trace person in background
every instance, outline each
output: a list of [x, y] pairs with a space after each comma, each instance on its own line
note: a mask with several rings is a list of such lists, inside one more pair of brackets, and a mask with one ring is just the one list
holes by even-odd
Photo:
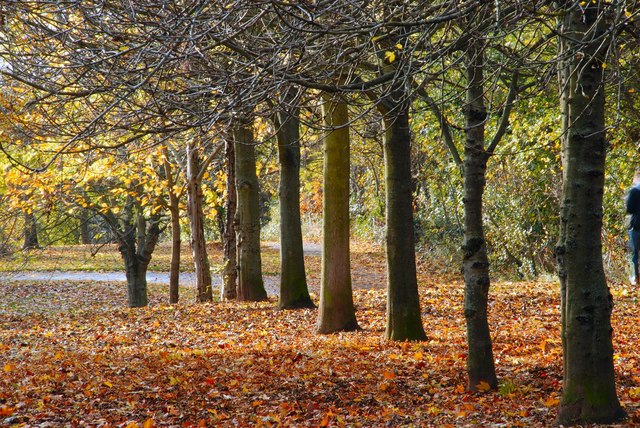
[[639, 263], [640, 241], [640, 171], [636, 171], [634, 175], [633, 184], [626, 197], [626, 210], [630, 217], [628, 229], [629, 229], [629, 243], [632, 255], [633, 273], [630, 279], [632, 284], [640, 285], [640, 279], [638, 261]]

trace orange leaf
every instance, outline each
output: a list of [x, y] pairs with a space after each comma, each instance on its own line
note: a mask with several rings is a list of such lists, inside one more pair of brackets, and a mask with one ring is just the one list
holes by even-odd
[[4, 406], [0, 408], [0, 416], [10, 416], [16, 410], [13, 408], [5, 406]]
[[329, 425], [329, 416], [326, 416], [321, 420], [320, 425], [321, 427], [325, 427]]
[[379, 390], [385, 392], [383, 391], [387, 391], [391, 386], [390, 383], [385, 381], [386, 382], [381, 382], [379, 385]]
[[15, 368], [16, 367], [9, 363], [8, 363], [4, 365], [4, 371], [8, 373], [14, 370]]
[[394, 371], [384, 371], [383, 374], [383, 378], [386, 379], [391, 380], [396, 378], [396, 375]]
[[544, 403], [545, 406], [548, 407], [554, 407], [558, 405], [560, 401], [558, 398], [553, 397], [549, 397]]
[[144, 428], [154, 428], [155, 425], [153, 419], [149, 418], [144, 422], [143, 427]]
[[476, 385], [476, 389], [479, 391], [484, 392], [490, 391], [491, 387], [486, 381], [481, 381], [480, 383]]
[[126, 428], [139, 428], [139, 425], [135, 422], [130, 422], [127, 426], [126, 424]]

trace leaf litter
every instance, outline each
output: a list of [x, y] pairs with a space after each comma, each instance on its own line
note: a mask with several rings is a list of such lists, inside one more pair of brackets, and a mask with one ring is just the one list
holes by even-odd
[[[554, 282], [498, 282], [491, 291], [490, 315], [500, 390], [466, 393], [465, 360], [466, 354], [464, 321], [462, 315], [463, 288], [459, 279], [436, 275], [426, 266], [421, 266], [420, 289], [427, 342], [393, 343], [384, 341], [385, 294], [383, 284], [354, 290], [357, 314], [362, 331], [324, 336], [315, 334], [316, 310], [276, 311], [276, 302], [195, 304], [193, 295], [182, 296], [185, 303], [168, 306], [166, 288], [150, 286], [150, 308], [126, 309], [126, 288], [121, 284], [97, 283], [4, 283], [0, 284], [0, 425], [31, 427], [88, 426], [133, 428], [227, 426], [431, 426], [435, 427], [472, 426], [518, 427], [552, 425], [562, 385], [557, 286]], [[616, 305], [614, 312], [614, 342], [619, 395], [630, 416], [624, 426], [640, 425], [640, 390], [637, 291], [623, 284], [612, 284]], [[353, 273], [382, 271], [382, 258], [360, 259]], [[317, 277], [311, 277], [312, 289], [317, 291]]]

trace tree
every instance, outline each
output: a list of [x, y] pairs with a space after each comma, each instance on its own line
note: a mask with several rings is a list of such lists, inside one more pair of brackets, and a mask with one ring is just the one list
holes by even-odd
[[186, 144], [186, 172], [187, 208], [191, 233], [190, 240], [194, 261], [196, 277], [197, 297], [197, 301], [202, 302], [208, 302], [212, 300], [212, 281], [206, 245], [206, 240], [204, 232], [204, 223], [202, 178], [207, 166], [202, 164], [199, 151], [194, 142], [191, 141]]
[[226, 179], [225, 186], [224, 229], [222, 234], [223, 258], [221, 300], [231, 300], [237, 298], [237, 249], [235, 221], [234, 220], [236, 214], [237, 204], [237, 193], [235, 179], [235, 145], [232, 133], [228, 133], [232, 135], [225, 135], [225, 161]]
[[36, 216], [32, 210], [28, 208], [24, 212], [24, 240], [23, 249], [30, 250], [39, 248], [38, 233]]
[[262, 276], [262, 266], [260, 248], [260, 232], [259, 187], [256, 172], [256, 158], [252, 124], [241, 123], [233, 129], [234, 142], [237, 203], [235, 218], [237, 252], [238, 286], [237, 299], [244, 301], [255, 301], [266, 300], [267, 296]]
[[[86, 155], [66, 156], [67, 167], [60, 171], [47, 171], [45, 176], [50, 184], [60, 189], [64, 197], [63, 201], [70, 211], [85, 209], [102, 218], [118, 247], [119, 252], [123, 260], [127, 280], [128, 300], [129, 307], [142, 307], [148, 304], [146, 273], [154, 251], [165, 225], [162, 210], [164, 203], [161, 166], [155, 163], [156, 156], [142, 157], [140, 151], [120, 149], [118, 153], [103, 153], [103, 157], [92, 153]], [[162, 152], [156, 152], [158, 159]]]
[[[285, 110], [277, 113], [275, 119], [279, 158], [280, 172], [279, 197], [280, 221], [280, 254], [281, 278], [279, 300], [279, 308], [283, 309], [304, 308], [311, 308], [315, 307], [309, 295], [306, 279], [303, 244], [300, 215], [300, 131], [299, 108], [293, 106], [290, 111]], [[295, 97], [289, 97], [286, 103], [295, 102]]]
[[607, 146], [605, 127], [605, 62], [610, 41], [611, 27], [615, 17], [613, 3], [599, 2], [580, 3], [566, 1], [559, 2], [560, 24], [559, 28], [561, 103], [564, 136], [562, 142], [563, 176], [560, 235], [556, 250], [561, 290], [561, 308], [564, 382], [558, 413], [558, 423], [565, 425], [596, 423], [611, 423], [626, 417], [616, 395], [612, 340], [611, 313], [614, 304], [603, 270], [601, 236], [603, 209], [602, 204]]
[[359, 328], [355, 314], [352, 292], [350, 262], [349, 184], [350, 146], [348, 107], [345, 101], [337, 96], [324, 94], [322, 108], [323, 124], [325, 128], [324, 142], [323, 205], [323, 233], [321, 289], [317, 328], [318, 332], [324, 334], [342, 331], [352, 331]]
[[180, 210], [179, 201], [179, 196], [176, 190], [176, 177], [173, 173], [173, 169], [169, 157], [169, 152], [167, 146], [163, 144], [162, 148], [162, 156], [165, 179], [167, 183], [167, 191], [169, 198], [168, 208], [171, 218], [171, 241], [172, 243], [170, 267], [169, 290], [169, 303], [178, 303], [179, 299], [179, 285], [181, 246]]
[[[398, 52], [406, 47], [408, 39], [403, 28], [399, 34], [387, 34], [380, 42], [381, 72], [390, 73], [395, 71], [397, 78], [387, 87], [377, 105], [383, 119], [386, 208], [386, 233], [385, 237], [387, 264], [387, 319], [385, 335], [387, 339], [399, 341], [412, 340], [426, 340], [426, 335], [422, 324], [417, 279], [413, 209], [413, 186], [411, 166], [411, 132], [409, 122], [409, 110], [412, 102], [409, 94], [411, 61], [406, 58], [397, 59]], [[394, 9], [389, 6], [386, 10], [388, 19], [404, 17], [400, 7]]]

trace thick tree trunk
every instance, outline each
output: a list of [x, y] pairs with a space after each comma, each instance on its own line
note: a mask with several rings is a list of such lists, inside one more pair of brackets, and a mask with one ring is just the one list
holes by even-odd
[[256, 157], [252, 130], [251, 125], [237, 127], [234, 131], [235, 151], [236, 160], [235, 164], [237, 200], [236, 219], [238, 284], [237, 299], [243, 301], [258, 301], [267, 299], [267, 294], [264, 285], [262, 275], [260, 245], [260, 225], [259, 188], [256, 173]]
[[235, 155], [233, 138], [230, 136], [225, 139], [226, 177], [226, 190], [225, 213], [224, 230], [222, 235], [223, 253], [222, 283], [221, 296], [221, 300], [232, 300], [237, 298], [237, 264], [236, 233], [234, 219], [237, 206], [237, 193], [235, 183]]
[[411, 138], [408, 113], [407, 109], [399, 105], [384, 118], [385, 132], [384, 146], [385, 162], [386, 190], [386, 243], [387, 265], [387, 316], [386, 337], [391, 340], [426, 340], [426, 335], [422, 324], [418, 291], [415, 255], [415, 242], [412, 203], [413, 199], [411, 172]]
[[484, 102], [483, 73], [484, 56], [482, 47], [473, 44], [467, 52], [467, 80], [466, 133], [464, 167], [464, 196], [465, 228], [463, 248], [463, 272], [465, 283], [464, 311], [467, 328], [468, 355], [467, 359], [468, 387], [469, 391], [475, 391], [482, 381], [492, 388], [497, 388], [497, 379], [495, 370], [491, 339], [487, 316], [488, 296], [490, 286], [489, 265], [483, 227], [483, 196], [486, 180], [486, 170], [488, 155], [485, 150], [485, 123], [487, 114]]
[[563, 390], [558, 415], [558, 423], [565, 425], [597, 423], [611, 423], [626, 417], [616, 395], [612, 340], [611, 313], [613, 305], [603, 269], [601, 237], [606, 150], [605, 119], [605, 89], [603, 59], [605, 55], [603, 39], [606, 20], [599, 14], [604, 12], [601, 2], [587, 3], [584, 10], [573, 7], [566, 14], [561, 26], [560, 36], [565, 38], [568, 62], [568, 97], [564, 97], [568, 128], [563, 144], [564, 165], [560, 239], [556, 250], [559, 275], [563, 292], [561, 305], [564, 366]]
[[206, 246], [206, 240], [204, 232], [204, 216], [202, 204], [203, 200], [203, 194], [201, 185], [200, 170], [201, 167], [199, 154], [197, 148], [191, 143], [187, 145], [187, 208], [191, 234], [190, 235], [190, 241], [194, 262], [196, 281], [197, 295], [196, 297], [198, 302], [207, 302], [212, 301], [212, 280]]
[[179, 204], [178, 196], [174, 190], [175, 182], [171, 165], [168, 158], [169, 154], [165, 145], [162, 152], [164, 157], [163, 164], [164, 170], [166, 177], [169, 196], [169, 208], [171, 219], [172, 247], [171, 254], [169, 284], [169, 299], [170, 303], [178, 303], [179, 299], [179, 287], [181, 239], [181, 234]]
[[311, 308], [316, 307], [310, 298], [306, 278], [300, 214], [300, 153], [298, 108], [290, 114], [279, 112], [277, 137], [279, 154], [280, 172], [279, 197], [280, 213], [280, 255], [281, 275], [279, 305], [279, 309]]
[[358, 329], [353, 301], [350, 268], [350, 247], [349, 242], [350, 232], [349, 209], [350, 146], [347, 104], [340, 100], [333, 99], [331, 95], [325, 94], [322, 109], [324, 125], [327, 129], [324, 138], [323, 228], [323, 241], [320, 303], [318, 317], [318, 332], [324, 334], [342, 331], [350, 331]]
[[128, 288], [128, 303], [129, 307], [143, 307], [148, 305], [148, 299], [146, 275], [146, 268], [142, 267], [140, 262], [135, 255], [130, 258], [125, 259], [127, 284]]
[[23, 249], [27, 249], [27, 250], [39, 248], [38, 234], [37, 227], [37, 222], [34, 213], [29, 211], [25, 211], [24, 216], [25, 223], [24, 228], [24, 240]]

